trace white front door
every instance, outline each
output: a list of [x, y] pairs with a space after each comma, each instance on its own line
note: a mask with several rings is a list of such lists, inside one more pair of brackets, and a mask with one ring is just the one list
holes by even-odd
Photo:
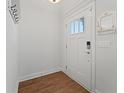
[[91, 59], [92, 55], [92, 30], [93, 32], [92, 25], [93, 25], [92, 18], [93, 18], [92, 14], [92, 10], [93, 9], [89, 8], [83, 11], [79, 14], [75, 15], [75, 16], [70, 18], [67, 22], [67, 56], [67, 69], [66, 69], [68, 74], [75, 80], [89, 90], [91, 90], [91, 71], [92, 65], [91, 67], [92, 61]]

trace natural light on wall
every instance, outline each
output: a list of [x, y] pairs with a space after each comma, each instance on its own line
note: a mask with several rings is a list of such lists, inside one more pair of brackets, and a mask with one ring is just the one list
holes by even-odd
[[58, 3], [62, 0], [49, 0], [50, 3]]

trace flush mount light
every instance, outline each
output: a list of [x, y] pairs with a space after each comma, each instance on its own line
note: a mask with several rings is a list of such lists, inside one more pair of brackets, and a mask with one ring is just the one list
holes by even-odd
[[58, 3], [62, 0], [49, 0], [50, 3]]

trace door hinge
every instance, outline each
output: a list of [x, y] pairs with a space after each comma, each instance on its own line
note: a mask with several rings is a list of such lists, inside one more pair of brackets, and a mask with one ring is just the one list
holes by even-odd
[[66, 65], [66, 69], [67, 71], [67, 67]]
[[66, 43], [66, 47], [67, 49], [67, 45]]

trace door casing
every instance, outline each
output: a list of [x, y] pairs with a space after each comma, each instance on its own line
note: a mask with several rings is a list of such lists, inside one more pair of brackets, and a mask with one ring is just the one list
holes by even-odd
[[[92, 49], [91, 54], [92, 54], [91, 61], [92, 61], [91, 66], [91, 91], [89, 90], [91, 93], [95, 93], [95, 58], [96, 52], [95, 54], [96, 50], [95, 52], [96, 47], [95, 49], [96, 45], [95, 46], [96, 42], [96, 34], [95, 30], [96, 32], [95, 27], [96, 27], [95, 22], [96, 24], [95, 19], [96, 21], [95, 14], [95, 1], [91, 3], [86, 6], [82, 9], [83, 11], [87, 9], [88, 8], [90, 8], [92, 12], [92, 23], [93, 21], [92, 26], [92, 32], [91, 36], [92, 34], [91, 39], [92, 46], [91, 49]], [[65, 48], [66, 52], [66, 65], [67, 63], [67, 40], [68, 36], [67, 38], [68, 34], [67, 25], [68, 20], [72, 17], [71, 16], [75, 16], [73, 14], [72, 15], [67, 18], [66, 19], [65, 23], [66, 31], [66, 36], [65, 34], [66, 42], [66, 46], [65, 44], [66, 48], [65, 46], [66, 50]], [[67, 71], [65, 70], [64, 70], [66, 74], [70, 76], [71, 77]], [[76, 80], [74, 81], [76, 81], [81, 85], [84, 87], [81, 83]], [[64, 66], [66, 66], [65, 69], [67, 69], [67, 65]], [[85, 88], [87, 89], [86, 86]]]

